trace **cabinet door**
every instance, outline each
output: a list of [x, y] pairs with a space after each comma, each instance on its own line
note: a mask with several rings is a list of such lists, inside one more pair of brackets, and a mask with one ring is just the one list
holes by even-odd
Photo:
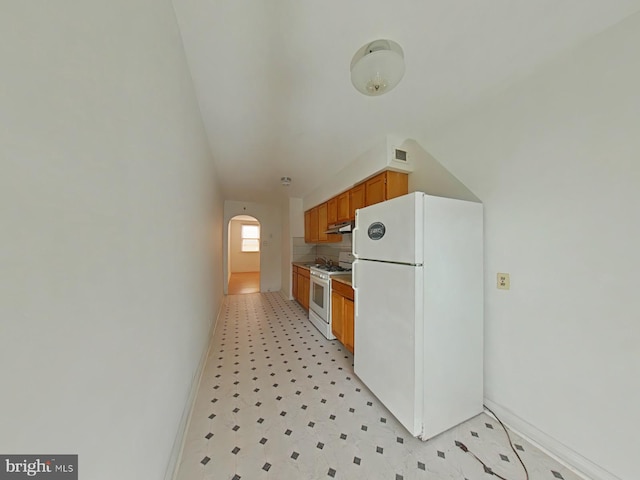
[[298, 300], [301, 305], [306, 308], [305, 298], [309, 297], [304, 293], [306, 288], [305, 285], [305, 277], [300, 273], [299, 272], [298, 281], [299, 285], [298, 286]]
[[294, 299], [297, 299], [298, 295], [298, 269], [296, 266], [292, 266], [292, 295]]
[[332, 306], [331, 310], [331, 314], [332, 332], [339, 341], [344, 344], [343, 335], [343, 326], [344, 322], [343, 309], [344, 297], [332, 290], [331, 297]]
[[349, 192], [349, 216], [348, 220], [355, 220], [355, 213], [356, 209], [363, 208], [365, 205], [365, 184], [363, 183], [352, 188]]
[[315, 207], [310, 210], [310, 243], [317, 243], [319, 240], [319, 236], [318, 207]]
[[337, 197], [337, 222], [345, 222], [350, 220], [350, 191], [346, 191], [341, 194]]
[[338, 220], [338, 197], [334, 197], [327, 202], [327, 221], [328, 225], [336, 224]]
[[301, 299], [301, 303], [304, 308], [308, 310], [309, 308], [310, 283], [309, 277], [303, 276], [302, 277]]
[[347, 299], [343, 297], [343, 340], [342, 342], [348, 350], [352, 353], [354, 353], [354, 301]]
[[301, 299], [301, 291], [303, 286], [302, 283], [302, 276], [299, 272], [296, 274], [297, 282], [297, 287], [296, 294], [295, 298], [298, 303], [302, 304]]
[[304, 228], [305, 226], [304, 235], [304, 239], [305, 243], [310, 243], [312, 242], [311, 237], [312, 232], [311, 231], [311, 221], [312, 223], [311, 214], [311, 210], [309, 210], [305, 212], [304, 217]]
[[328, 227], [328, 206], [326, 202], [317, 207], [318, 217], [318, 242], [327, 242], [329, 236], [325, 233]]
[[328, 202], [325, 202], [317, 207], [318, 215], [318, 242], [340, 242], [343, 236], [339, 234], [327, 234], [325, 233], [328, 227]]
[[366, 189], [365, 194], [365, 205], [368, 206], [385, 201], [386, 199], [386, 172], [384, 172], [370, 179], [365, 182]]
[[408, 174], [404, 173], [397, 172], [391, 171], [386, 171], [386, 194], [385, 201], [399, 196], [406, 195], [408, 192]]

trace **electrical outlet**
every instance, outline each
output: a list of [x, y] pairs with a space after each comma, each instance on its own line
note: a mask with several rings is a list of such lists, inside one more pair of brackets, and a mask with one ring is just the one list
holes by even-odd
[[510, 277], [509, 273], [497, 273], [497, 288], [500, 289], [509, 290], [510, 288]]

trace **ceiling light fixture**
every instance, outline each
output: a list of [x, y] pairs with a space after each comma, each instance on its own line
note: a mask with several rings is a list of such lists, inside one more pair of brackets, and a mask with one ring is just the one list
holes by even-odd
[[365, 95], [374, 96], [381, 95], [393, 89], [401, 80], [405, 72], [404, 57], [403, 51], [399, 44], [391, 40], [381, 39], [370, 42], [359, 49], [354, 56], [351, 62], [351, 80], [356, 89]]
[[290, 185], [292, 181], [291, 177], [288, 177], [284, 176], [280, 178], [282, 186], [290, 186]]

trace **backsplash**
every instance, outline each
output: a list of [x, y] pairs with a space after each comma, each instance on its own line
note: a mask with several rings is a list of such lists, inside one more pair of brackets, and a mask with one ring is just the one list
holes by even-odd
[[292, 261], [297, 262], [311, 262], [320, 257], [325, 257], [333, 262], [337, 263], [340, 251], [351, 252], [352, 246], [351, 235], [343, 235], [341, 243], [331, 243], [315, 245], [316, 244], [306, 244], [303, 237], [292, 237], [292, 243], [293, 249], [292, 256]]
[[310, 244], [306, 244], [303, 237], [292, 237], [292, 245], [293, 249], [292, 254], [292, 262], [313, 262], [317, 255], [316, 249], [316, 245]]

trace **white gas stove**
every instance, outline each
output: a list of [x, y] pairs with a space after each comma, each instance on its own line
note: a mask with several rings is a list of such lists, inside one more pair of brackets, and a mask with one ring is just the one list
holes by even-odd
[[336, 338], [332, 333], [331, 322], [331, 276], [350, 273], [354, 256], [349, 252], [340, 252], [338, 265], [331, 264], [312, 266], [310, 268], [310, 289], [309, 312], [309, 319], [314, 326], [329, 340]]

